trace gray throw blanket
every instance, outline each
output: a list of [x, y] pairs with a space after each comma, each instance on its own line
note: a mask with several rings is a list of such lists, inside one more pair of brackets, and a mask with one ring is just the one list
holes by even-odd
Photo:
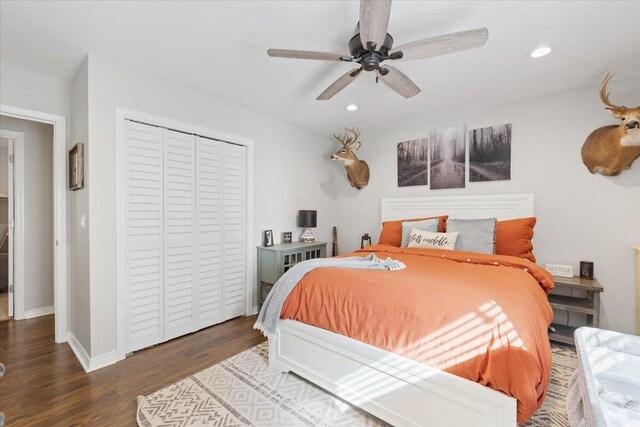
[[283, 305], [288, 296], [305, 274], [317, 268], [331, 267], [338, 268], [370, 269], [379, 270], [397, 270], [406, 268], [404, 263], [387, 258], [386, 260], [379, 259], [376, 255], [372, 253], [366, 257], [356, 257], [313, 259], [296, 264], [278, 279], [267, 296], [258, 316], [254, 329], [260, 330], [264, 335], [270, 338], [278, 332], [278, 324]]

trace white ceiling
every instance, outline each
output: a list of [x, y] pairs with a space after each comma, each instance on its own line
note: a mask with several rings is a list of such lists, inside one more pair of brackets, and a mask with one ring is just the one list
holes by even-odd
[[[316, 96], [350, 68], [353, 64], [271, 58], [266, 55], [267, 48], [286, 48], [348, 53], [347, 42], [355, 32], [359, 7], [355, 1], [115, 2], [2, 2], [0, 6], [0, 61], [4, 64], [69, 81], [86, 53], [91, 53], [129, 65], [320, 132], [331, 133], [341, 126], [382, 127], [394, 122], [417, 119], [442, 112], [455, 112], [598, 83], [607, 70], [612, 69], [622, 76], [640, 74], [640, 2], [421, 2], [393, 1], [389, 31], [396, 45], [441, 34], [486, 26], [491, 34], [484, 48], [437, 58], [393, 64], [422, 87], [422, 93], [407, 101], [382, 84], [374, 84], [374, 73], [366, 73], [330, 101], [315, 101]], [[542, 42], [554, 46], [552, 54], [539, 60], [528, 59], [527, 53]], [[344, 106], [353, 102], [361, 107], [354, 113], [345, 111]]]

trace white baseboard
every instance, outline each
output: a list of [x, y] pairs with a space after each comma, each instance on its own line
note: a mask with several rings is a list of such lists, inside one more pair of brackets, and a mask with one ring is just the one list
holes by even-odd
[[69, 332], [68, 334], [68, 338], [67, 342], [79, 361], [86, 372], [89, 372], [89, 360], [90, 358], [85, 350], [73, 333]]
[[54, 314], [54, 306], [50, 306], [46, 307], [43, 307], [25, 311], [23, 316], [22, 319], [29, 319], [38, 317], [48, 315]]
[[106, 353], [90, 358], [89, 368], [90, 368], [88, 372], [100, 369], [113, 364], [117, 363], [116, 351], [113, 351]]
[[114, 351], [110, 352], [91, 358], [72, 332], [68, 332], [68, 343], [74, 353], [81, 364], [84, 370], [88, 373], [116, 363], [116, 352]]

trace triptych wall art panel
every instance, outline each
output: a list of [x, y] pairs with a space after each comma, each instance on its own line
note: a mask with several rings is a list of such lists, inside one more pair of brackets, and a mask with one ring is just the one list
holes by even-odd
[[485, 128], [475, 129], [469, 132], [469, 182], [487, 181], [510, 180], [511, 172], [511, 124], [495, 126]]
[[431, 131], [430, 136], [431, 145], [430, 154], [430, 185], [432, 189], [465, 188], [465, 171], [466, 147], [465, 143], [466, 129], [466, 125], [460, 125]]
[[465, 188], [467, 170], [469, 175], [468, 182], [511, 180], [511, 124], [504, 124], [470, 130], [468, 148], [469, 153], [467, 162], [467, 148], [466, 125], [461, 125], [432, 130], [429, 137], [397, 143], [397, 175], [399, 187], [430, 185], [431, 189]]
[[401, 187], [419, 185], [428, 185], [428, 164], [429, 160], [428, 153], [428, 138], [423, 138], [415, 140], [398, 143], [397, 148], [398, 186]]

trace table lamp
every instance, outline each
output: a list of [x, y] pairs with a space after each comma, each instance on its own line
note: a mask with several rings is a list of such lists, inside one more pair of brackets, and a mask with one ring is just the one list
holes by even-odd
[[315, 241], [315, 237], [311, 229], [317, 227], [317, 210], [298, 210], [298, 227], [305, 229], [300, 238], [300, 241], [305, 242], [311, 242]]

